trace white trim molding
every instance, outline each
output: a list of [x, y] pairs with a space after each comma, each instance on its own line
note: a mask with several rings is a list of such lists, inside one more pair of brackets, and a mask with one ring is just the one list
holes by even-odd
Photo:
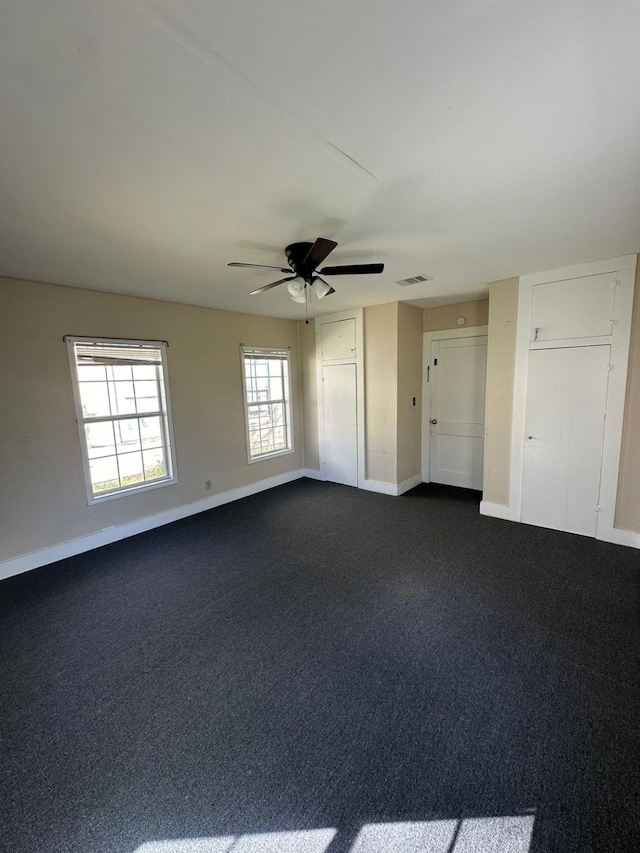
[[303, 469], [302, 474], [303, 477], [320, 481], [325, 481], [325, 477], [322, 475], [321, 471], [314, 469]]
[[422, 475], [418, 474], [405, 480], [398, 484], [389, 483], [371, 480], [364, 480], [359, 487], [365, 490], [393, 496], [399, 496], [410, 490], [423, 482]]
[[607, 537], [601, 536], [599, 538], [611, 543], [625, 546], [640, 549], [640, 532], [629, 531], [617, 528], [612, 528], [608, 533]]
[[398, 484], [396, 488], [397, 489], [396, 494], [399, 496], [421, 484], [423, 481], [421, 474], [416, 474]]
[[513, 513], [509, 506], [482, 500], [480, 504], [480, 514], [488, 517], [492, 517], [512, 521], [518, 520], [516, 516]]
[[636, 254], [631, 254], [603, 260], [559, 268], [554, 270], [531, 274], [520, 277], [520, 283], [524, 282], [530, 286], [607, 273], [625, 270], [635, 271], [636, 263]]
[[359, 486], [361, 489], [391, 496], [395, 496], [397, 493], [397, 486], [394, 484], [365, 479]]
[[120, 525], [115, 525], [85, 536], [73, 539], [27, 554], [15, 558], [0, 562], [0, 580], [79, 554], [164, 525], [172, 522], [272, 488], [307, 476], [307, 471], [300, 469], [264, 479], [255, 483], [209, 496], [203, 499]]

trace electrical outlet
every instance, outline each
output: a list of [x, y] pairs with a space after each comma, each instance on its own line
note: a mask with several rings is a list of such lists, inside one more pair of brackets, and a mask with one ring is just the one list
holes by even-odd
[[210, 480], [206, 480], [205, 483], [205, 490], [211, 490], [212, 488], [212, 481]]

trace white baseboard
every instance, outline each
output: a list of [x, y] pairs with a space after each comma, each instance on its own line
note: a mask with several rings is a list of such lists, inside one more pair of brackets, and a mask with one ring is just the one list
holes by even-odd
[[296, 470], [262, 480], [252, 484], [212, 495], [206, 498], [130, 522], [104, 529], [92, 534], [63, 542], [43, 549], [8, 560], [0, 562], [0, 580], [96, 548], [216, 507], [295, 480], [307, 475], [303, 469]]
[[365, 479], [358, 484], [358, 487], [364, 490], [375, 492], [388, 495], [396, 496], [396, 485], [389, 483], [387, 483]]
[[598, 536], [597, 538], [602, 541], [606, 541], [611, 543], [640, 549], [640, 533], [636, 532], [613, 528]]
[[[598, 540], [639, 549], [640, 549], [640, 532], [629, 531], [613, 528], [597, 536]], [[519, 520], [514, 514], [508, 506], [484, 501], [480, 503], [480, 514], [487, 516], [499, 518], [506, 520], [519, 522]]]
[[509, 506], [490, 502], [482, 500], [480, 504], [480, 514], [487, 516], [513, 521], [518, 521]]
[[326, 478], [322, 475], [320, 471], [316, 469], [303, 469], [302, 474], [304, 477], [317, 480], [324, 481]]
[[370, 491], [393, 496], [398, 496], [409, 490], [419, 484], [423, 482], [421, 473], [398, 484], [388, 483], [370, 480], [364, 480], [359, 484], [359, 488]]
[[[316, 469], [298, 469], [251, 484], [213, 495], [203, 499], [121, 525], [110, 527], [89, 535], [70, 540], [21, 556], [0, 562], [0, 580], [67, 558], [172, 522], [304, 477], [320, 480], [324, 479]], [[393, 496], [402, 494], [422, 482], [422, 475], [416, 475], [399, 484], [395, 484], [363, 479], [359, 487], [365, 490]], [[602, 540], [640, 549], [640, 533], [613, 528]], [[480, 505], [480, 514], [508, 520], [517, 521], [508, 506], [482, 501]]]
[[403, 481], [397, 485], [397, 489], [396, 494], [399, 496], [410, 490], [423, 482], [422, 474], [417, 474]]

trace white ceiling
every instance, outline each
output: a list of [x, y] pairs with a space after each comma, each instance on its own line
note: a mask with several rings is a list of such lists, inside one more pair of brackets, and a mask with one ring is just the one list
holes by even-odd
[[[640, 4], [635, 0], [431, 0], [109, 0], [3, 0], [0, 21], [0, 274], [275, 316], [301, 318], [305, 308], [290, 301], [283, 286], [251, 298], [248, 291], [281, 276], [270, 271], [228, 269], [228, 260], [280, 265], [286, 243], [326, 236], [340, 243], [326, 263], [385, 262], [384, 275], [332, 278], [337, 294], [312, 305], [312, 314], [401, 299], [436, 305], [483, 295], [490, 280], [640, 251]], [[403, 289], [393, 282], [420, 272], [435, 280]]]

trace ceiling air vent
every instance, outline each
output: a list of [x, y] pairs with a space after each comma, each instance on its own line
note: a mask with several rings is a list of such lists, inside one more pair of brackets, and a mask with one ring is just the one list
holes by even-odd
[[433, 277], [423, 274], [420, 274], [395, 282], [398, 285], [404, 287], [423, 282], [433, 280]]

